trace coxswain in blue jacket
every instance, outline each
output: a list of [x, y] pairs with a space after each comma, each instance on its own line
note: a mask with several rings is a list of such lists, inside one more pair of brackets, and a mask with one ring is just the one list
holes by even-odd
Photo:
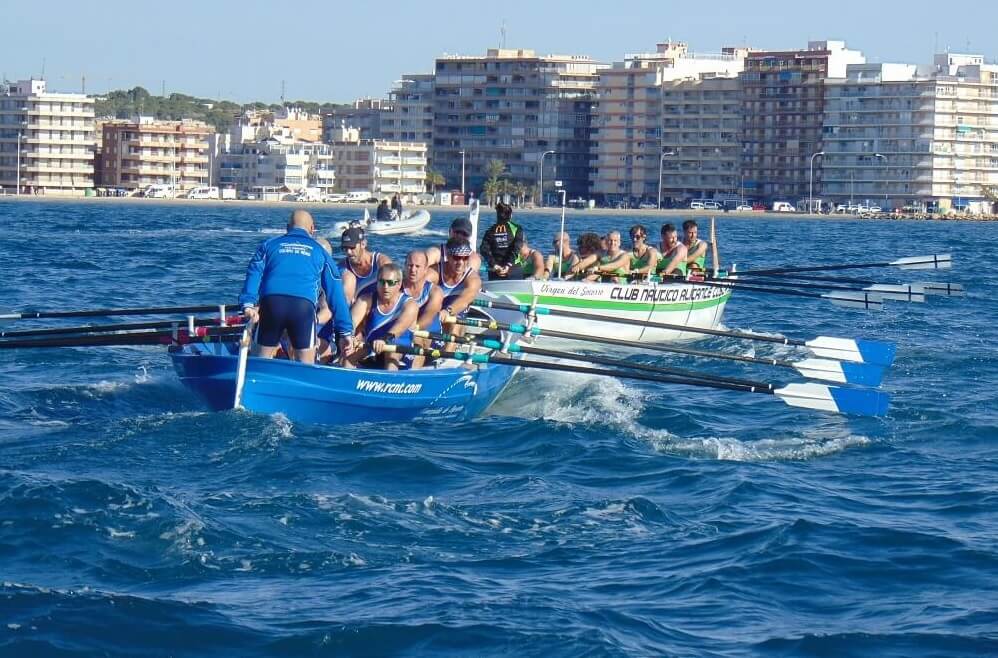
[[264, 241], [257, 250], [249, 264], [242, 292], [239, 299], [248, 320], [259, 321], [253, 354], [265, 358], [273, 358], [283, 334], [287, 332], [297, 361], [313, 364], [315, 357], [315, 328], [317, 299], [321, 288], [333, 313], [333, 321], [341, 350], [346, 357], [352, 349], [353, 324], [336, 265], [320, 244], [314, 238], [314, 221], [307, 211], [295, 210], [288, 221], [287, 234]]

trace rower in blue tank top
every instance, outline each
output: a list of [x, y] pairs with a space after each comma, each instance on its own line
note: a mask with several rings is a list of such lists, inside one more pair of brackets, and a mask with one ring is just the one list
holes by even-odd
[[355, 358], [350, 359], [348, 365], [370, 367], [381, 367], [392, 370], [409, 366], [399, 353], [384, 351], [387, 344], [407, 346], [412, 344], [412, 326], [416, 324], [419, 308], [415, 301], [402, 295], [402, 272], [397, 265], [390, 263], [381, 267], [375, 290], [359, 297], [351, 308], [351, 315], [357, 329], [353, 341], [368, 345], [368, 350], [357, 350]]
[[373, 291], [377, 281], [379, 272], [382, 267], [392, 261], [387, 255], [367, 250], [366, 235], [361, 227], [350, 227], [343, 234], [341, 238], [341, 245], [347, 256], [341, 267], [344, 291], [348, 299], [351, 303], [367, 292]]
[[482, 287], [480, 275], [468, 264], [472, 254], [470, 244], [462, 238], [451, 238], [446, 245], [447, 259], [428, 275], [441, 290], [443, 309], [440, 314], [444, 332], [460, 335], [464, 330], [464, 326], [453, 322], [448, 323], [443, 319], [447, 316], [463, 317]]

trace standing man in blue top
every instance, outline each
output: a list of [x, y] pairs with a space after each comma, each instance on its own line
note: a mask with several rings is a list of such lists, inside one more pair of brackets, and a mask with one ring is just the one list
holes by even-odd
[[347, 356], [352, 350], [353, 327], [349, 308], [344, 295], [338, 269], [322, 246], [313, 238], [314, 224], [312, 216], [305, 210], [294, 210], [289, 220], [286, 234], [263, 242], [249, 263], [243, 289], [239, 299], [247, 319], [259, 321], [253, 355], [268, 358], [274, 356], [283, 333], [287, 332], [297, 361], [314, 364], [316, 307], [320, 285], [333, 313], [333, 321], [342, 355]]

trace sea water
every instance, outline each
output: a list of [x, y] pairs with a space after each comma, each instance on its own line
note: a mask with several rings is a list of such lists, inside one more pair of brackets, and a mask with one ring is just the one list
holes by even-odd
[[[953, 253], [956, 266], [949, 272], [866, 271], [893, 281], [945, 280], [965, 285], [968, 296], [919, 304], [889, 303], [878, 313], [837, 308], [823, 301], [736, 292], [725, 313], [726, 327], [799, 337], [856, 336], [897, 342], [899, 354], [882, 387], [894, 397], [886, 419], [854, 418], [791, 408], [768, 396], [537, 371], [520, 373], [486, 416], [472, 421], [325, 427], [243, 412], [213, 413], [178, 383], [163, 349], [148, 347], [0, 350], [0, 655], [223, 656], [351, 655], [674, 656], [977, 656], [998, 654], [998, 328], [998, 224], [718, 217], [717, 221], [721, 258], [742, 268], [798, 264], [883, 261], [910, 255]], [[284, 231], [286, 208], [140, 203], [44, 203], [0, 201], [0, 311], [233, 303], [250, 257], [259, 242]], [[615, 354], [651, 364], [698, 368], [778, 382], [796, 381], [794, 373], [633, 351]], [[415, 236], [370, 239], [371, 247], [401, 259], [408, 249], [441, 242], [457, 210], [436, 212], [428, 229]], [[619, 229], [642, 222], [655, 237], [661, 217], [571, 213], [568, 231]], [[710, 339], [700, 347], [789, 360], [806, 356], [796, 348]], [[559, 217], [516, 212], [534, 246], [549, 249]], [[314, 210], [320, 232], [357, 211], [324, 207]], [[50, 320], [4, 323], [7, 329], [74, 323]]]

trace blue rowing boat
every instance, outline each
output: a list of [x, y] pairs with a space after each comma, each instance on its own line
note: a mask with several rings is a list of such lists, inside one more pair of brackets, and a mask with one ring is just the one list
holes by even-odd
[[[465, 420], [482, 414], [499, 395], [514, 375], [516, 368], [507, 365], [485, 364], [476, 366], [430, 367], [406, 371], [393, 371], [343, 368], [338, 366], [311, 365], [280, 359], [251, 358], [247, 362], [246, 378], [242, 396], [242, 406], [251, 411], [268, 414], [280, 413], [297, 422], [328, 424], [346, 424], [364, 422], [401, 422], [434, 418]], [[229, 342], [191, 344], [170, 349], [173, 365], [182, 383], [200, 395], [213, 410], [233, 409], [238, 365], [238, 344]]]

